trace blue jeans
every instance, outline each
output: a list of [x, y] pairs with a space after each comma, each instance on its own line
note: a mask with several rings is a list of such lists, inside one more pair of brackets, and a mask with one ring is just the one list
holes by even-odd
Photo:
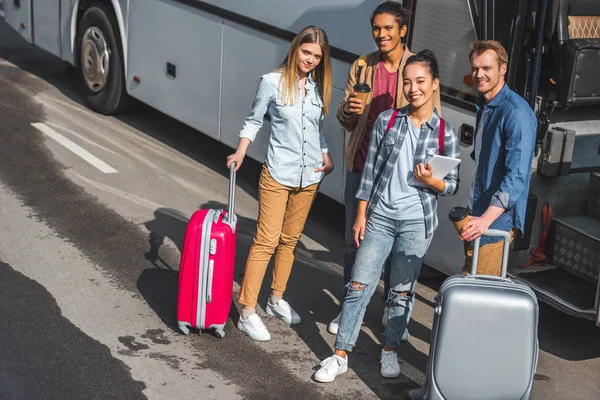
[[[334, 347], [339, 350], [352, 351], [358, 337], [366, 308], [376, 289], [379, 278], [386, 259], [390, 256], [391, 262], [390, 284], [391, 288], [387, 301], [389, 312], [388, 322], [384, 334], [384, 344], [393, 348], [399, 347], [402, 336], [407, 327], [412, 312], [414, 300], [414, 288], [420, 272], [423, 257], [427, 251], [432, 237], [427, 238], [425, 225], [423, 219], [398, 221], [372, 213], [368, 220], [364, 238], [358, 249], [350, 283], [346, 287], [346, 295], [343, 303], [338, 333]], [[352, 285], [353, 281], [359, 285]]]
[[[358, 202], [356, 195], [360, 185], [361, 173], [354, 171], [350, 172], [346, 171], [346, 176], [344, 196], [345, 208], [345, 234], [344, 257], [344, 287], [350, 282], [352, 270], [355, 260], [357, 249], [354, 242], [353, 226], [356, 218]], [[389, 289], [391, 264], [388, 257], [384, 270], [384, 300], [388, 298]]]

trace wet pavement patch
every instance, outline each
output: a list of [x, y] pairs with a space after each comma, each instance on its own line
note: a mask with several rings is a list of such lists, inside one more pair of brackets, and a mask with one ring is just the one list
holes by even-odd
[[149, 349], [150, 348], [148, 345], [141, 343], [136, 342], [135, 337], [133, 336], [124, 336], [122, 337], [118, 337], [119, 342], [121, 343], [131, 350], [136, 351]]
[[153, 343], [158, 344], [167, 345], [171, 343], [172, 342], [165, 337], [164, 338], [165, 331], [161, 329], [151, 329], [146, 331], [146, 333], [141, 335], [142, 338], [148, 339], [152, 341]]

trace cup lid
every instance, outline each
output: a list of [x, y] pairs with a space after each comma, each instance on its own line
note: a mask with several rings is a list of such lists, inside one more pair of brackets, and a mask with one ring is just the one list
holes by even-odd
[[368, 84], [364, 83], [356, 83], [353, 88], [357, 92], [361, 92], [365, 93], [370, 92], [371, 89], [370, 88]]
[[464, 207], [457, 206], [459, 207], [454, 207], [449, 213], [449, 217], [450, 221], [456, 222], [461, 220], [468, 216], [468, 210]]

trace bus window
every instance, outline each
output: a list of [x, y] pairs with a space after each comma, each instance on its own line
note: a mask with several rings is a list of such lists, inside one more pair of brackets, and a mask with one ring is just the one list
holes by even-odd
[[440, 79], [443, 86], [442, 92], [464, 100], [473, 101], [476, 94], [475, 89], [467, 87], [463, 81], [464, 76], [470, 73], [470, 65], [468, 57], [470, 50], [469, 44], [477, 40], [475, 29], [469, 8], [466, 0], [446, 0], [442, 2], [431, 0], [413, 0], [414, 29], [411, 33], [411, 51], [415, 53], [424, 49], [432, 50], [438, 59], [440, 67]]

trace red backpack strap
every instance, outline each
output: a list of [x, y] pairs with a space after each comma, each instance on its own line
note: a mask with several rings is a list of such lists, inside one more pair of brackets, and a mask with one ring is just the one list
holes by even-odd
[[440, 122], [439, 133], [438, 137], [439, 155], [443, 154], [444, 145], [445, 127], [445, 123], [444, 119], [440, 118]]
[[398, 113], [399, 111], [398, 109], [394, 109], [394, 110], [389, 121], [386, 129], [386, 133], [393, 127]]

